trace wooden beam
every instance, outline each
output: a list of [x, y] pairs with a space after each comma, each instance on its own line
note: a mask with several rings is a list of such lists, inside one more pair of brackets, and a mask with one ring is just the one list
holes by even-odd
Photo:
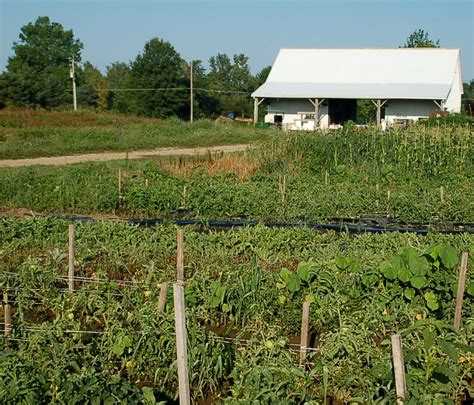
[[179, 394], [179, 401], [180, 405], [191, 405], [190, 394], [187, 350], [187, 338], [185, 310], [184, 287], [182, 283], [178, 282], [173, 284], [175, 319], [177, 360], [178, 370]]
[[434, 103], [442, 112], [443, 108], [442, 110], [442, 105], [440, 102], [439, 104], [437, 100], [433, 100]]
[[310, 302], [305, 301], [303, 304], [302, 318], [301, 329], [300, 355], [299, 367], [304, 368], [305, 364], [305, 360], [307, 352], [307, 348], [309, 341], [309, 316]]
[[397, 405], [403, 405], [405, 401], [407, 394], [406, 382], [405, 375], [405, 369], [403, 351], [401, 338], [399, 334], [391, 335], [392, 351], [393, 363], [395, 378], [395, 383], [397, 398]]
[[320, 121], [319, 118], [319, 109], [320, 105], [319, 100], [317, 97], [315, 100], [315, 109], [314, 126], [314, 130], [317, 130], [319, 126]]
[[254, 123], [257, 123], [258, 121], [258, 114], [259, 100], [256, 96], [256, 98], [254, 98]]

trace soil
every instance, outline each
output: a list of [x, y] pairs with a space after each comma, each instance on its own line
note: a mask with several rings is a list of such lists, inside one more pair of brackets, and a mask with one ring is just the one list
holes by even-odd
[[23, 159], [16, 159], [0, 160], [0, 167], [15, 167], [39, 165], [51, 165], [56, 166], [87, 162], [116, 160], [133, 159], [139, 159], [157, 156], [179, 156], [184, 155], [188, 156], [205, 155], [210, 153], [221, 152], [229, 153], [245, 151], [251, 146], [248, 144], [238, 144], [236, 145], [228, 145], [208, 147], [186, 148], [163, 148], [151, 150], [146, 150], [126, 152], [107, 152], [76, 155], [49, 157], [43, 157]]

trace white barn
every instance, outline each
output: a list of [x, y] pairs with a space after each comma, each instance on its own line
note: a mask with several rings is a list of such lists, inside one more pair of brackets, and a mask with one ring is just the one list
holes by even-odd
[[281, 49], [273, 65], [266, 82], [253, 93], [254, 103], [254, 120], [257, 121], [259, 105], [264, 101], [268, 108], [264, 122], [279, 124], [288, 129], [314, 130], [316, 128], [326, 129], [333, 125], [342, 124], [349, 120], [355, 121], [357, 114], [357, 100], [364, 99], [371, 100], [377, 108], [377, 125], [390, 125], [402, 121], [415, 121], [436, 111], [460, 112], [463, 89], [460, 55], [460, 49], [422, 48], [398, 48], [394, 49]]

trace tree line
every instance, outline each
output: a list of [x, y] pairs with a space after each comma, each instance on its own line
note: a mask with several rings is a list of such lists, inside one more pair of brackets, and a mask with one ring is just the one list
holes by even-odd
[[[13, 43], [13, 55], [8, 60], [5, 72], [0, 73], [0, 108], [10, 106], [53, 108], [72, 106], [72, 90], [70, 74], [70, 62], [74, 58], [77, 89], [77, 98], [79, 106], [146, 116], [161, 117], [175, 116], [185, 119], [189, 118], [190, 63], [184, 60], [170, 43], [160, 38], [153, 38], [146, 43], [141, 53], [131, 62], [115, 62], [108, 66], [104, 74], [89, 61], [82, 62], [83, 43], [75, 37], [72, 30], [65, 30], [60, 23], [50, 21], [49, 17], [38, 17], [35, 21], [27, 24], [21, 28], [18, 41]], [[270, 66], [264, 68], [257, 75], [252, 75], [248, 63], [248, 57], [243, 54], [228, 55], [219, 53], [209, 59], [209, 68], [205, 68], [201, 60], [193, 60], [193, 82], [195, 89], [193, 106], [195, 118], [210, 117], [231, 113], [237, 116], [251, 117], [253, 110], [250, 94], [265, 81], [270, 71]], [[401, 47], [439, 47], [439, 41], [433, 41], [425, 31], [418, 29], [413, 32]], [[375, 113], [371, 103], [359, 99], [359, 111], [362, 121], [370, 121]], [[464, 99], [474, 98], [474, 81], [464, 84]]]
[[[75, 37], [72, 30], [65, 30], [61, 24], [52, 21], [47, 17], [40, 17], [21, 28], [18, 41], [13, 43], [13, 55], [8, 60], [5, 71], [0, 74], [0, 107], [11, 106], [53, 108], [70, 106], [72, 102], [72, 88], [70, 74], [71, 59], [74, 59], [77, 90], [77, 101], [80, 106], [156, 117], [189, 117], [190, 63], [184, 60], [170, 43], [160, 38], [151, 38], [131, 63], [115, 62], [108, 66], [104, 74], [89, 61], [82, 62], [83, 43]], [[210, 117], [232, 113], [238, 116], [251, 116], [253, 107], [249, 94], [266, 80], [270, 67], [263, 68], [257, 75], [252, 75], [248, 63], [248, 57], [243, 54], [230, 55], [219, 53], [209, 59], [209, 69], [205, 68], [201, 60], [193, 60], [194, 112], [195, 118]]]

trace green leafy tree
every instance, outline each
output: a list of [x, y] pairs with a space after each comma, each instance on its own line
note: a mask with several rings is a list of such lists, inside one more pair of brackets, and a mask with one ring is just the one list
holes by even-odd
[[250, 98], [250, 94], [254, 89], [254, 78], [251, 73], [248, 64], [248, 57], [243, 54], [235, 54], [232, 59], [227, 54], [218, 54], [209, 59], [210, 71], [208, 75], [210, 89], [216, 91], [216, 96], [219, 101], [219, 113], [232, 113], [249, 116], [252, 112], [252, 104]]
[[104, 110], [106, 106], [107, 90], [107, 80], [98, 69], [89, 62], [85, 62], [82, 68], [78, 72], [79, 85], [78, 88], [78, 101], [79, 105], [85, 105], [96, 108], [100, 110]]
[[194, 94], [194, 118], [214, 117], [217, 115], [220, 107], [219, 100], [216, 93], [208, 91], [210, 88], [210, 81], [205, 68], [201, 60], [193, 60], [193, 84], [195, 89]]
[[121, 91], [119, 90], [128, 88], [130, 81], [130, 72], [131, 70], [130, 65], [122, 62], [115, 62], [106, 68], [106, 76], [107, 86], [109, 90], [106, 99], [106, 105], [107, 109], [115, 110], [124, 113], [130, 112], [130, 103], [127, 91]]
[[270, 66], [268, 66], [259, 71], [255, 77], [255, 85], [254, 83], [255, 89], [263, 84], [264, 84], [267, 79], [272, 67]]
[[79, 40], [74, 38], [73, 30], [65, 30], [61, 24], [52, 21], [47, 17], [39, 17], [34, 23], [30, 23], [22, 27], [19, 37], [19, 41], [13, 44], [14, 55], [8, 59], [2, 87], [6, 103], [22, 106], [30, 106], [53, 107], [67, 104], [71, 102], [71, 81], [69, 75], [69, 61], [73, 57], [76, 62], [80, 62], [83, 45]]
[[[158, 38], [154, 38], [145, 44], [143, 53], [137, 56], [131, 67], [129, 84], [131, 88], [142, 89], [173, 89], [187, 87], [189, 67], [170, 43]], [[178, 116], [183, 118], [189, 116], [189, 103], [188, 92], [181, 90], [130, 91], [131, 104], [130, 108], [131, 112], [141, 115], [160, 117]]]
[[435, 41], [431, 40], [428, 33], [421, 29], [417, 29], [408, 37], [405, 44], [400, 47], [405, 48], [440, 48], [439, 40]]

